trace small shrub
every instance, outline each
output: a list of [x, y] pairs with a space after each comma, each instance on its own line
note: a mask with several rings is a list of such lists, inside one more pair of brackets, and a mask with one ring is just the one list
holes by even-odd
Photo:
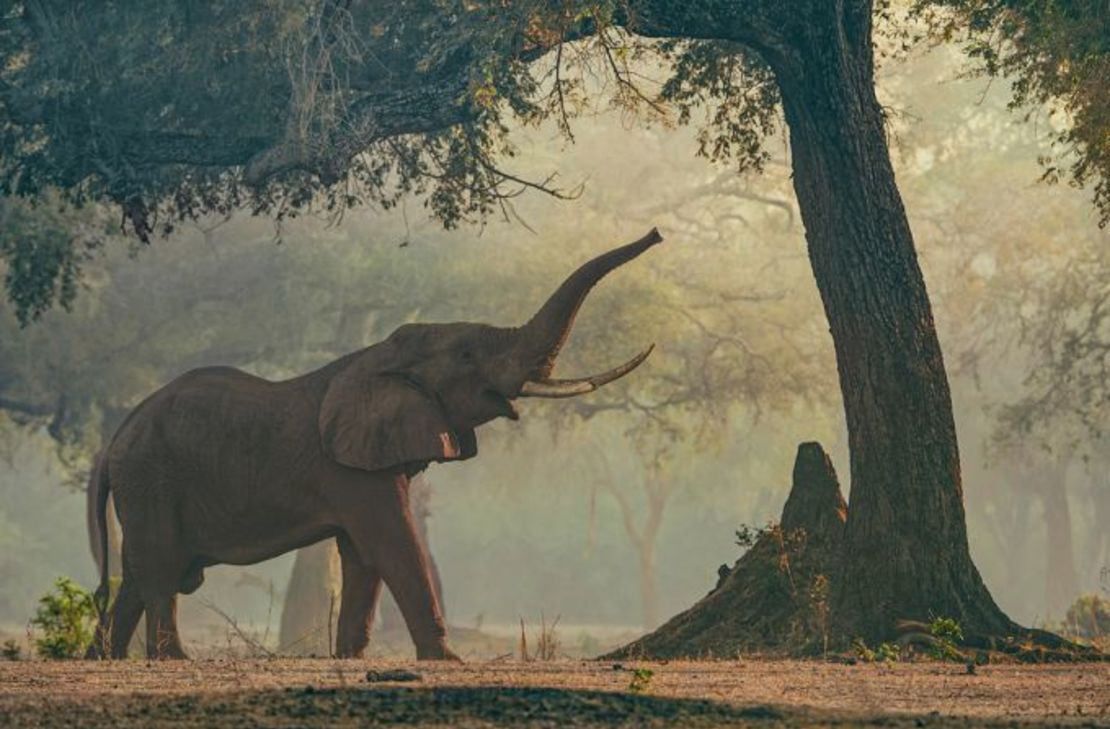
[[888, 642], [883, 642], [875, 652], [875, 656], [878, 661], [884, 661], [897, 662], [900, 657], [900, 648], [897, 644], [893, 644]]
[[939, 660], [950, 660], [961, 661], [963, 657], [957, 647], [964, 639], [961, 626], [956, 620], [949, 618], [937, 617], [929, 624], [930, 635], [935, 639], [929, 655]]
[[876, 656], [875, 652], [868, 647], [865, 641], [862, 638], [858, 637], [853, 640], [851, 647], [857, 658], [865, 662], [872, 662], [875, 660]]
[[560, 619], [558, 615], [550, 626], [546, 622], [546, 618], [541, 612], [541, 628], [539, 637], [537, 643], [537, 651], [533, 659], [543, 661], [552, 661], [557, 658], [560, 647], [560, 641], [556, 632], [556, 628]]
[[2, 656], [4, 660], [11, 661], [18, 661], [22, 659], [22, 649], [14, 639], [9, 639], [4, 642], [3, 647], [0, 647], [0, 656]]
[[899, 645], [893, 643], [885, 642], [881, 643], [876, 649], [872, 650], [862, 638], [857, 637], [853, 640], [851, 648], [858, 660], [865, 662], [895, 662], [899, 660], [901, 656], [901, 651]]
[[561, 644], [556, 631], [560, 616], [556, 617], [552, 624], [547, 625], [545, 615], [541, 612], [541, 622], [540, 631], [537, 637], [535, 653], [530, 654], [529, 652], [524, 620], [520, 617], [520, 637], [518, 645], [521, 660], [525, 662], [540, 661], [552, 661], [557, 659]]
[[764, 529], [755, 527], [745, 524], [741, 524], [739, 528], [735, 531], [736, 540], [735, 544], [745, 550], [751, 548], [762, 534]]
[[645, 668], [636, 668], [631, 671], [631, 677], [628, 689], [630, 693], [642, 693], [647, 690], [650, 686], [654, 673], [651, 669]]
[[780, 527], [776, 522], [768, 521], [763, 527], [757, 527], [746, 524], [741, 524], [739, 528], [735, 530], [736, 544], [744, 550], [748, 550], [753, 546], [766, 534], [773, 532]]
[[97, 615], [93, 596], [67, 577], [60, 577], [55, 580], [54, 590], [40, 598], [36, 615], [30, 622], [42, 631], [43, 636], [35, 641], [37, 650], [43, 658], [54, 659], [74, 658], [82, 655], [92, 640], [93, 628]]

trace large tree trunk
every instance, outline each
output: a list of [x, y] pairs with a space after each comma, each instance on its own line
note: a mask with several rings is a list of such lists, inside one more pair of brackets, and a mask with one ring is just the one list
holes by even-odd
[[766, 53], [779, 81], [789, 130], [795, 186], [813, 268], [834, 343], [849, 436], [851, 476], [850, 506], [840, 575], [834, 584], [834, 620], [842, 635], [859, 635], [872, 642], [890, 637], [898, 619], [952, 616], [973, 632], [1006, 633], [1014, 627], [993, 601], [970, 558], [961, 485], [959, 457], [949, 388], [929, 301], [887, 148], [883, 114], [874, 92], [869, 3], [835, 3], [813, 0], [796, 5], [801, 18], [788, 52]]

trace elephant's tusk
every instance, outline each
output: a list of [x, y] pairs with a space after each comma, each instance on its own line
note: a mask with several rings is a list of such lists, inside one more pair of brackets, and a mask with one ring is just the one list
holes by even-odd
[[545, 379], [525, 382], [520, 392], [520, 397], [562, 398], [575, 396], [592, 392], [604, 385], [620, 378], [632, 371], [642, 363], [654, 349], [654, 343], [642, 352], [627, 362], [606, 372], [584, 378], [568, 379]]

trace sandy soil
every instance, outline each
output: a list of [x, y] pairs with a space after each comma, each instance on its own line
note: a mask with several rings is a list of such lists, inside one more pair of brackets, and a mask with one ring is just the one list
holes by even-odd
[[[221, 660], [176, 662], [0, 662], [0, 726], [209, 726], [214, 725], [265, 726], [362, 725], [382, 723], [434, 726], [822, 726], [866, 723], [887, 726], [962, 726], [1003, 723], [1110, 727], [1110, 664], [981, 666], [970, 676], [963, 665], [931, 663], [841, 665], [807, 661], [763, 660], [616, 664], [572, 661], [528, 664], [506, 660], [458, 665], [402, 662], [311, 659]], [[419, 673], [419, 681], [367, 683], [366, 671], [402, 668]], [[635, 667], [653, 671], [642, 692], [629, 694]]]

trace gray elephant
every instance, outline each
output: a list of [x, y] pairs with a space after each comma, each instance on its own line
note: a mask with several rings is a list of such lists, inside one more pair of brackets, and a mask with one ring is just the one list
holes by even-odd
[[297, 378], [274, 383], [225, 366], [189, 371], [147, 398], [124, 421], [98, 460], [90, 485], [101, 578], [97, 604], [106, 605], [108, 589], [106, 507], [110, 492], [122, 527], [122, 582], [110, 612], [103, 609], [90, 657], [123, 657], [138, 621], [145, 610], [149, 657], [185, 658], [176, 626], [176, 594], [190, 594], [202, 584], [204, 568], [217, 564], [251, 565], [325, 539], [336, 539], [341, 559], [342, 587], [335, 654], [351, 658], [363, 653], [383, 581], [392, 591], [421, 659], [456, 659], [447, 644], [445, 625], [429, 575], [428, 558], [415, 532], [408, 504], [408, 480], [430, 463], [469, 459], [478, 453], [474, 428], [499, 417], [518, 418], [512, 401], [519, 397], [565, 397], [587, 393], [637, 368], [651, 350], [604, 374], [573, 380], [550, 379], [550, 373], [585, 295], [605, 274], [663, 240], [655, 229], [642, 238], [591, 260], [571, 274], [528, 323], [515, 329], [468, 323], [403, 325], [381, 342]]

